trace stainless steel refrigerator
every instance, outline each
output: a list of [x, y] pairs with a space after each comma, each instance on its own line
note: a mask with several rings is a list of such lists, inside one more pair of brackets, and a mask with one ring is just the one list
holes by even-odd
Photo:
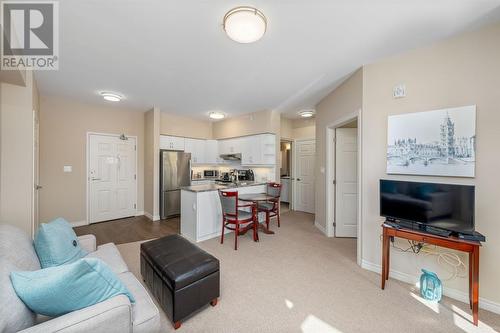
[[180, 187], [185, 186], [189, 186], [191, 182], [191, 154], [182, 152], [164, 150], [160, 150], [160, 213], [161, 219], [180, 215]]

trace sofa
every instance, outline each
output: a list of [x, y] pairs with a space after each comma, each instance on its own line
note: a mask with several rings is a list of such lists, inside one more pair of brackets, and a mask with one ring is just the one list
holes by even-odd
[[100, 303], [54, 318], [37, 315], [30, 311], [17, 296], [11, 284], [9, 275], [11, 271], [17, 271], [36, 270], [40, 269], [40, 264], [34, 248], [32, 239], [21, 230], [13, 226], [5, 224], [0, 224], [0, 295], [0, 332], [4, 333], [20, 331], [25, 333], [38, 332], [127, 332], [141, 333], [160, 332], [160, 317], [158, 309], [143, 286], [128, 269], [116, 246], [112, 243], [96, 246], [96, 239], [94, 235], [87, 235], [78, 237], [81, 247], [88, 252], [87, 257], [98, 258], [105, 262], [125, 285], [135, 298], [136, 302], [131, 304], [127, 296], [119, 295]]

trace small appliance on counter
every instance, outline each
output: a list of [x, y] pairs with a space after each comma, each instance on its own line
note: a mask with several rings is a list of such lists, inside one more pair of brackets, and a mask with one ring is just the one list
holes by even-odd
[[241, 170], [235, 169], [231, 172], [235, 175], [235, 179], [238, 181], [254, 181], [255, 179], [255, 178], [253, 170], [250, 169], [246, 170]]
[[219, 178], [219, 171], [217, 170], [204, 170], [203, 173], [203, 178]]
[[219, 179], [216, 180], [216, 182], [223, 183], [228, 183], [232, 182], [231, 175], [231, 173], [229, 172], [222, 172], [220, 175]]

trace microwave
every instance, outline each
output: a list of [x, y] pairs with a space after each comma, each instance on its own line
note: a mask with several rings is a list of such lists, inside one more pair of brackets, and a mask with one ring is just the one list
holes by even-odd
[[203, 177], [206, 178], [219, 178], [219, 171], [217, 170], [204, 170], [203, 173]]

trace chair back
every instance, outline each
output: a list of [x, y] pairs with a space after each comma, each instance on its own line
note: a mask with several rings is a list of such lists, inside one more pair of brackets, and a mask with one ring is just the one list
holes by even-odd
[[276, 198], [279, 198], [281, 193], [281, 184], [276, 183], [272, 182], [273, 183], [267, 183], [266, 190], [267, 195], [272, 196]]
[[226, 215], [233, 216], [237, 216], [238, 195], [238, 191], [227, 191], [219, 190], [219, 197], [221, 202], [222, 212], [224, 216]]

